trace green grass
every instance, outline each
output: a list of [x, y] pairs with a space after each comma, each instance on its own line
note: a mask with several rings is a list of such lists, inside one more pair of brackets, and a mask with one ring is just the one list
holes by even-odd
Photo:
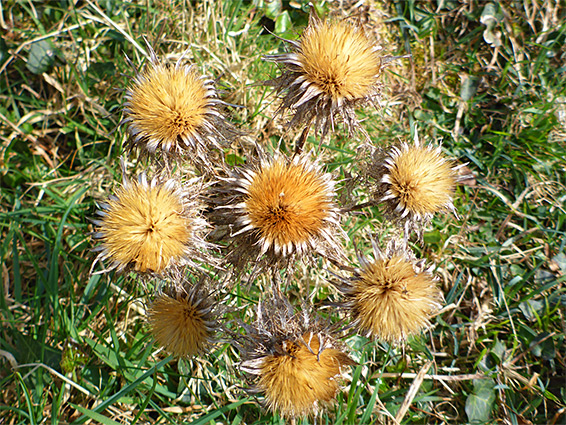
[[[126, 130], [120, 126], [123, 92], [134, 72], [124, 56], [141, 66], [145, 37], [161, 56], [177, 55], [189, 47], [187, 58], [203, 72], [218, 79], [224, 101], [243, 106], [232, 110], [232, 120], [260, 144], [275, 147], [282, 132], [282, 121], [270, 121], [277, 105], [268, 88], [253, 84], [275, 76], [277, 69], [259, 58], [282, 47], [279, 41], [261, 28], [265, 24], [286, 37], [295, 37], [308, 20], [306, 1], [301, 8], [258, 1], [142, 1], [103, 0], [82, 2], [56, 1], [34, 2], [6, 1], [0, 7], [4, 32], [0, 44], [0, 251], [2, 284], [0, 288], [0, 422], [15, 424], [68, 423], [283, 424], [240, 389], [243, 383], [237, 372], [238, 352], [221, 342], [206, 357], [174, 361], [153, 347], [140, 307], [146, 300], [146, 290], [134, 276], [89, 275], [94, 255], [90, 235], [97, 200], [104, 199], [121, 180], [119, 159]], [[410, 406], [399, 418], [401, 423], [564, 423], [566, 416], [565, 316], [566, 310], [566, 118], [566, 8], [557, 3], [503, 2], [493, 33], [499, 33], [500, 47], [491, 46], [484, 41], [483, 4], [434, 3], [396, 0], [385, 7], [369, 2], [376, 33], [390, 54], [413, 56], [393, 63], [383, 77], [385, 106], [377, 112], [367, 107], [359, 115], [375, 143], [385, 145], [418, 132], [422, 140], [442, 141], [444, 151], [460, 163], [467, 162], [476, 179], [459, 188], [455, 201], [459, 217], [437, 216], [421, 244], [414, 244], [419, 255], [435, 265], [445, 297], [445, 308], [434, 318], [434, 328], [400, 348], [354, 336], [346, 340], [359, 364], [349, 371], [351, 381], [317, 424], [392, 424], [413, 383], [420, 385]], [[339, 132], [323, 145], [324, 160], [339, 177], [361, 174], [357, 141]], [[369, 234], [386, 231], [377, 210], [368, 209], [345, 220], [346, 230], [362, 251], [369, 251]], [[248, 321], [260, 293], [237, 285], [225, 298], [228, 304], [241, 307]], [[324, 282], [317, 272], [300, 269], [288, 292], [294, 302], [308, 295], [302, 282]], [[335, 294], [323, 283], [314, 301], [335, 300]], [[430, 360], [432, 365], [421, 384], [414, 378]], [[359, 200], [367, 197], [367, 188], [359, 185], [353, 192]], [[333, 10], [330, 4], [316, 3], [323, 14]], [[307, 147], [316, 147], [318, 142], [310, 139]], [[245, 156], [244, 150], [228, 153]]]

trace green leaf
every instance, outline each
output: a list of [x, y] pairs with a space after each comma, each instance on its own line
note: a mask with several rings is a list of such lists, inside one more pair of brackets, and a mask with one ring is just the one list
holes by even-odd
[[553, 339], [548, 337], [549, 333], [547, 332], [543, 332], [538, 335], [529, 345], [533, 348], [532, 351], [533, 355], [537, 357], [541, 357], [545, 360], [551, 360], [555, 358], [556, 354]]
[[56, 49], [52, 41], [47, 39], [48, 40], [41, 40], [35, 43], [33, 43], [30, 49], [26, 66], [33, 74], [41, 74], [49, 70], [54, 64], [56, 56]]
[[558, 265], [560, 269], [563, 274], [566, 274], [566, 256], [565, 254], [561, 252], [554, 256], [552, 259]]
[[498, 340], [497, 339], [491, 350], [491, 354], [495, 357], [498, 362], [498, 363], [502, 363], [505, 359], [504, 359], [506, 348], [504, 344]]
[[264, 5], [264, 12], [267, 17], [275, 21], [281, 12], [282, 8], [282, 1], [280, 0], [267, 0]]
[[493, 380], [489, 379], [479, 379], [474, 381], [474, 389], [473, 393], [469, 395], [466, 401], [465, 409], [468, 419], [472, 423], [483, 423], [489, 420], [492, 407], [496, 397], [495, 393]]
[[86, 416], [102, 424], [107, 425], [119, 425], [121, 424], [103, 415], [93, 411], [87, 409], [81, 406], [71, 403], [69, 404], [78, 410]]
[[528, 300], [519, 304], [519, 308], [525, 317], [527, 319], [532, 321], [535, 320], [538, 315], [539, 317], [545, 307], [542, 301], [534, 300]]
[[292, 22], [289, 13], [285, 11], [277, 17], [275, 24], [275, 33], [278, 34], [283, 34], [287, 32], [292, 26]]
[[460, 91], [460, 95], [464, 101], [468, 101], [472, 99], [476, 93], [478, 87], [481, 79], [478, 77], [472, 76], [468, 76], [463, 79]]

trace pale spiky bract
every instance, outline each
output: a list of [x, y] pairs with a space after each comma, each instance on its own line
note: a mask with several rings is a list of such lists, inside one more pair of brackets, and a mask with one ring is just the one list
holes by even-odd
[[430, 317], [440, 306], [442, 295], [430, 270], [425, 267], [424, 261], [416, 261], [407, 250], [389, 247], [384, 253], [374, 244], [374, 261], [358, 255], [360, 266], [352, 278], [342, 280], [342, 284], [339, 288], [345, 295], [344, 305], [349, 313], [355, 326], [361, 333], [391, 342], [400, 342], [428, 327]]
[[430, 145], [424, 146], [416, 139], [414, 144], [403, 143], [377, 155], [369, 174], [379, 182], [374, 192], [375, 200], [384, 204], [389, 217], [395, 221], [407, 222], [411, 227], [417, 228], [429, 222], [434, 214], [443, 211], [451, 211], [456, 214], [452, 199], [458, 179], [457, 167], [452, 167], [451, 163], [442, 153], [440, 147], [435, 148]]
[[202, 186], [197, 179], [182, 184], [173, 179], [162, 181], [155, 177], [149, 183], [145, 174], [141, 174], [137, 180], [131, 181], [125, 178], [123, 184], [107, 202], [100, 205], [101, 209], [96, 213], [103, 218], [93, 221], [97, 227], [94, 237], [101, 243], [95, 250], [101, 251], [96, 260], [110, 260], [109, 270], [116, 269], [120, 272], [127, 269], [142, 273], [162, 273], [172, 266], [196, 265], [195, 260], [210, 261], [206, 251], [209, 246], [203, 239], [207, 224], [200, 214], [201, 207], [198, 197]]
[[215, 300], [211, 296], [206, 286], [201, 283], [186, 285], [172, 285], [158, 294], [148, 310], [148, 321], [151, 331], [156, 343], [175, 356], [180, 357], [192, 356], [200, 353], [213, 342], [213, 336], [218, 327], [214, 312]]
[[130, 135], [130, 147], [137, 147], [151, 154], [159, 153], [168, 156], [179, 156], [184, 154], [186, 158], [198, 164], [208, 167], [213, 163], [214, 151], [222, 148], [226, 140], [236, 133], [235, 128], [225, 120], [220, 108], [224, 103], [217, 96], [214, 81], [201, 75], [191, 66], [181, 64], [181, 58], [174, 66], [161, 63], [149, 45], [150, 55], [150, 62], [147, 69], [137, 75], [126, 93], [126, 102], [124, 108], [124, 120], [127, 124]]
[[258, 305], [258, 316], [253, 326], [247, 326], [247, 333], [242, 349], [242, 356], [244, 360], [241, 364], [241, 369], [254, 377], [251, 392], [262, 394], [269, 409], [287, 418], [297, 418], [317, 414], [321, 408], [333, 401], [340, 387], [339, 381], [344, 368], [355, 363], [348, 356], [343, 345], [335, 337], [332, 330], [314, 318], [306, 311], [293, 315], [293, 308], [285, 298], [276, 295], [273, 299]]
[[310, 21], [298, 42], [286, 40], [291, 46], [291, 52], [286, 54], [268, 55], [263, 59], [285, 65], [280, 77], [265, 83], [275, 87], [278, 93], [286, 92], [283, 96], [280, 111], [291, 110], [294, 114], [290, 125], [315, 122], [315, 129], [321, 130], [323, 138], [333, 126], [336, 115], [341, 116], [350, 132], [359, 126], [355, 113], [355, 106], [369, 102], [375, 103], [380, 97], [381, 85], [378, 80], [385, 64], [378, 53], [378, 47], [373, 44], [360, 27], [341, 20], [327, 22], [312, 15]]
[[318, 164], [310, 158], [309, 154], [298, 155], [291, 159], [281, 154], [272, 157], [261, 154], [261, 159], [258, 164], [235, 170], [233, 175], [221, 190], [224, 196], [219, 202], [222, 219], [233, 226], [236, 249], [240, 252], [249, 251], [258, 258], [264, 254], [275, 261], [295, 253], [302, 256], [317, 252], [327, 257], [337, 259], [342, 258], [342, 248], [338, 241], [338, 235], [345, 236], [339, 225], [339, 212], [334, 200], [334, 182], [331, 175], [323, 172]]

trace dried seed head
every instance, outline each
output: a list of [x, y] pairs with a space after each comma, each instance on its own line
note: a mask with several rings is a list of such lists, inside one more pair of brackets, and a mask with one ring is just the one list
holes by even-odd
[[362, 29], [345, 21], [335, 21], [327, 22], [313, 16], [298, 42], [284, 40], [292, 46], [291, 53], [265, 56], [265, 60], [283, 64], [282, 76], [265, 83], [275, 86], [279, 94], [284, 91], [280, 111], [291, 110], [295, 113], [290, 125], [299, 125], [305, 122], [309, 125], [314, 120], [316, 130], [321, 130], [323, 138], [330, 128], [334, 126], [334, 119], [338, 114], [344, 120], [350, 133], [359, 126], [354, 109], [358, 104], [377, 101], [382, 87], [378, 80], [384, 65], [377, 48], [368, 38]]
[[260, 372], [260, 378], [256, 387], [265, 394], [268, 406], [273, 411], [280, 412], [283, 417], [300, 417], [314, 414], [319, 404], [326, 404], [332, 401], [339, 389], [339, 385], [336, 379], [341, 373], [341, 368], [352, 363], [348, 356], [341, 351], [333, 348], [324, 348], [321, 344], [321, 336], [310, 333], [306, 333], [297, 340], [293, 339], [287, 340], [282, 343], [281, 349], [283, 353], [266, 356], [263, 360]]
[[148, 322], [153, 336], [157, 344], [163, 347], [169, 352], [178, 357], [192, 356], [202, 352], [213, 340], [213, 334], [219, 325], [215, 319], [216, 315], [214, 309], [215, 301], [209, 292], [207, 287], [201, 283], [181, 286], [174, 285], [159, 293], [154, 300], [148, 311]]
[[191, 66], [181, 65], [181, 58], [174, 66], [162, 64], [149, 45], [150, 55], [150, 63], [145, 71], [138, 74], [127, 91], [124, 112], [130, 135], [130, 148], [137, 147], [149, 153], [175, 157], [180, 155], [208, 169], [214, 161], [215, 151], [221, 149], [225, 141], [236, 134], [235, 128], [225, 120], [220, 108], [225, 103], [218, 99], [213, 81], [201, 75]]
[[242, 351], [244, 360], [241, 364], [241, 369], [254, 376], [251, 392], [264, 394], [267, 408], [285, 417], [294, 418], [317, 414], [320, 408], [333, 400], [339, 389], [339, 380], [343, 368], [354, 363], [347, 355], [343, 345], [335, 339], [330, 328], [325, 328], [305, 311], [296, 315], [292, 315], [293, 310], [286, 299], [274, 297], [274, 300], [258, 306], [258, 317], [254, 326], [247, 327], [246, 343]]
[[456, 213], [452, 200], [458, 178], [457, 167], [452, 167], [451, 162], [446, 159], [439, 148], [419, 145], [418, 138], [413, 146], [406, 143], [392, 148], [387, 152], [377, 155], [369, 173], [373, 177], [379, 181], [374, 194], [377, 201], [384, 203], [387, 215], [395, 221], [407, 223], [416, 230], [427, 224], [435, 213], [448, 210]]
[[210, 261], [205, 251], [210, 246], [202, 239], [207, 223], [200, 215], [200, 204], [197, 198], [202, 186], [195, 180], [182, 185], [175, 180], [160, 181], [156, 177], [149, 183], [143, 173], [136, 182], [124, 179], [123, 185], [96, 213], [103, 218], [93, 221], [97, 227], [94, 238], [100, 240], [100, 245], [94, 250], [101, 251], [95, 262], [108, 259], [112, 262], [108, 270], [116, 269], [120, 272], [127, 268], [142, 273], [162, 273], [169, 267], [181, 266], [187, 264], [195, 266], [194, 260]]
[[428, 326], [430, 315], [439, 308], [442, 295], [430, 270], [425, 269], [424, 261], [416, 261], [405, 251], [397, 249], [389, 249], [384, 254], [374, 245], [375, 260], [369, 260], [359, 255], [360, 267], [351, 279], [342, 279], [340, 290], [344, 293], [346, 298], [344, 305], [349, 311], [355, 326], [362, 333], [391, 342], [398, 342], [406, 340], [408, 336], [416, 334]]
[[257, 166], [240, 169], [235, 171], [232, 178], [226, 180], [226, 187], [222, 189], [224, 196], [220, 201], [219, 210], [222, 214], [222, 220], [233, 225], [235, 232], [232, 236], [236, 238], [236, 244], [238, 252], [248, 251], [257, 258], [267, 253], [273, 262], [293, 254], [304, 256], [316, 252], [331, 258], [341, 258], [342, 248], [338, 241], [337, 235], [344, 235], [339, 225], [339, 213], [334, 201], [334, 183], [330, 174], [323, 172], [318, 164], [310, 160], [308, 155], [297, 156], [292, 160], [277, 154], [274, 158], [264, 157]]

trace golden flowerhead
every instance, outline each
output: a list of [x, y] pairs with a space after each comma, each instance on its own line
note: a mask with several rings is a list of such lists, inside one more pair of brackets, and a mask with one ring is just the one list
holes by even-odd
[[406, 340], [410, 336], [416, 334], [428, 326], [430, 317], [440, 306], [442, 296], [430, 269], [426, 268], [424, 261], [416, 261], [411, 252], [391, 244], [384, 253], [374, 244], [374, 261], [359, 255], [360, 267], [350, 279], [342, 279], [339, 288], [345, 295], [344, 307], [348, 310], [354, 325], [361, 333], [390, 342], [398, 342]]
[[148, 311], [148, 320], [155, 342], [169, 352], [178, 357], [192, 356], [200, 353], [214, 341], [213, 336], [219, 325], [216, 319], [216, 300], [211, 295], [208, 287], [204, 280], [198, 283], [188, 283], [181, 285], [176, 284], [163, 288], [153, 301]]
[[96, 212], [102, 219], [92, 221], [97, 227], [94, 237], [101, 243], [95, 250], [100, 252], [95, 262], [102, 260], [110, 260], [109, 270], [116, 269], [120, 272], [127, 269], [142, 273], [161, 273], [170, 267], [186, 265], [196, 265], [194, 260], [211, 261], [204, 254], [209, 245], [204, 241], [203, 236], [207, 223], [200, 215], [201, 206], [198, 197], [201, 187], [200, 183], [196, 179], [183, 184], [173, 179], [162, 181], [156, 178], [148, 182], [145, 174], [141, 174], [137, 180], [131, 181], [125, 178], [122, 186], [104, 203], [100, 205], [100, 210]]
[[457, 167], [452, 167], [451, 163], [442, 153], [440, 147], [436, 147], [420, 145], [418, 139], [411, 145], [404, 143], [399, 146], [393, 147], [387, 152], [378, 152], [370, 173], [379, 181], [374, 195], [377, 201], [384, 203], [387, 215], [396, 221], [404, 221], [413, 225], [428, 223], [435, 213], [448, 210], [456, 213], [452, 200], [458, 178]]
[[185, 154], [185, 157], [198, 164], [209, 166], [215, 150], [220, 150], [227, 137], [235, 135], [235, 128], [226, 121], [220, 109], [224, 103], [218, 97], [213, 81], [201, 75], [191, 66], [181, 64], [182, 57], [174, 66], [161, 63], [149, 45], [150, 55], [150, 63], [147, 68], [136, 76], [126, 93], [126, 102], [124, 108], [125, 121], [128, 125], [130, 136], [130, 147], [137, 147], [151, 154], [159, 153], [168, 156], [179, 156]]
[[359, 125], [353, 109], [360, 104], [370, 102], [374, 103], [380, 97], [381, 85], [378, 81], [385, 63], [378, 53], [379, 48], [373, 44], [362, 29], [343, 20], [325, 21], [313, 16], [298, 42], [286, 40], [291, 46], [291, 53], [264, 56], [265, 60], [283, 64], [282, 74], [277, 78], [266, 83], [275, 87], [278, 93], [283, 93], [280, 111], [289, 110], [295, 112], [290, 124], [299, 125], [306, 122], [308, 127], [314, 120], [316, 130], [321, 130], [323, 138], [330, 128], [334, 126], [334, 119], [337, 115], [341, 116], [350, 132]]
[[275, 261], [295, 254], [303, 256], [317, 252], [330, 258], [341, 258], [342, 248], [338, 242], [337, 235], [344, 235], [339, 225], [339, 212], [334, 200], [335, 193], [333, 180], [331, 175], [322, 171], [319, 165], [311, 160], [309, 154], [297, 155], [291, 159], [281, 154], [270, 157], [260, 153], [261, 160], [254, 165], [234, 170], [231, 178], [226, 179], [224, 185], [218, 192], [225, 194], [218, 202], [221, 219], [232, 226], [238, 253], [248, 250], [255, 260], [265, 254]]
[[323, 406], [333, 401], [338, 391], [343, 368], [355, 363], [347, 356], [344, 345], [335, 338], [331, 329], [304, 311], [293, 315], [293, 308], [286, 299], [278, 294], [272, 299], [258, 305], [257, 318], [253, 326], [247, 326], [245, 341], [240, 347], [244, 361], [240, 365], [241, 370], [252, 376], [252, 387], [249, 392], [263, 394], [267, 408], [287, 418], [295, 418], [317, 414]]

